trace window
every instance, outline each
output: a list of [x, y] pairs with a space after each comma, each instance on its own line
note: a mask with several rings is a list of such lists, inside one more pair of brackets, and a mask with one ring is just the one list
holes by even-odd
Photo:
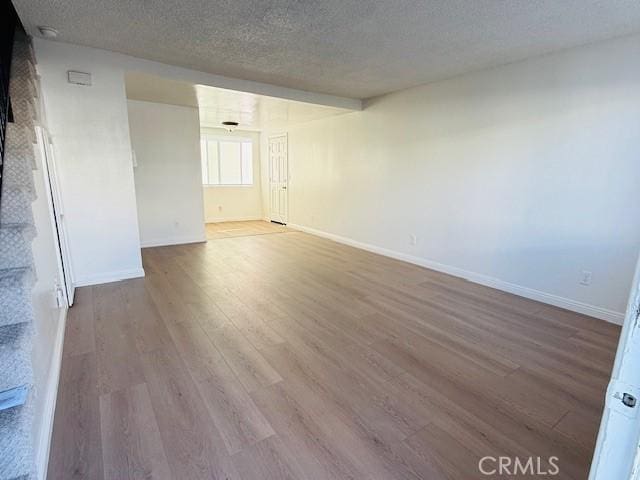
[[219, 138], [203, 135], [201, 139], [202, 179], [203, 185], [253, 185], [253, 166], [252, 155], [253, 145], [250, 139], [228, 137]]

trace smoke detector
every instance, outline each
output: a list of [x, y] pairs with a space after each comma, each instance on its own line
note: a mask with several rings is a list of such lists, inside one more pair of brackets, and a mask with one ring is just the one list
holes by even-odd
[[229, 132], [232, 132], [238, 127], [239, 123], [234, 121], [226, 121], [222, 122], [223, 127]]
[[55, 29], [51, 27], [47, 26], [38, 26], [38, 29], [42, 37], [49, 39], [52, 39], [57, 37], [59, 32]]

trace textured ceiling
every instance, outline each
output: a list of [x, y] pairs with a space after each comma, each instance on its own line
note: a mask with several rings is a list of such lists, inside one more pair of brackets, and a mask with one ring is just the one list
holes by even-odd
[[12, 0], [27, 30], [36, 36], [36, 25], [49, 25], [59, 30], [61, 41], [111, 50], [139, 57], [217, 74], [311, 91], [358, 98], [365, 98], [470, 71], [513, 61], [559, 49], [640, 31], [640, 0], [261, 0]]
[[221, 128], [223, 121], [239, 121], [239, 129], [250, 130], [278, 129], [309, 121], [350, 112], [351, 110], [312, 104], [201, 85], [193, 85], [188, 83], [165, 79], [141, 73], [128, 73], [125, 78], [126, 93], [128, 99], [195, 107], [199, 108], [200, 123], [202, 127]]

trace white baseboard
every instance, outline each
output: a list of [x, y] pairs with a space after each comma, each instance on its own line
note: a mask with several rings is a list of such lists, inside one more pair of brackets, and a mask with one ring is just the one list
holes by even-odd
[[173, 237], [154, 239], [149, 240], [141, 241], [141, 247], [144, 248], [153, 247], [174, 245], [206, 242], [207, 240], [206, 235], [202, 234], [202, 235], [193, 236]]
[[226, 217], [218, 217], [214, 218], [206, 219], [206, 223], [220, 223], [225, 222], [248, 221], [252, 221], [263, 220], [263, 217], [260, 215], [256, 215], [252, 216], [248, 216]]
[[447, 265], [431, 260], [402, 253], [381, 247], [361, 242], [345, 237], [301, 225], [288, 223], [287, 226], [293, 229], [308, 233], [328, 239], [357, 248], [410, 263], [465, 279], [475, 283], [562, 308], [604, 320], [622, 326], [625, 317], [623, 313], [592, 305], [564, 297], [515, 284], [482, 274]]
[[133, 278], [145, 277], [145, 273], [143, 268], [136, 268], [134, 269], [108, 272], [90, 275], [78, 278], [75, 282], [74, 287], [78, 287], [94, 285], [113, 282]]
[[50, 450], [56, 404], [58, 389], [62, 360], [63, 347], [67, 314], [68, 308], [63, 308], [60, 312], [58, 324], [54, 344], [45, 395], [43, 414], [38, 442], [38, 456], [36, 459], [36, 463], [39, 480], [45, 480], [47, 477], [47, 472]]

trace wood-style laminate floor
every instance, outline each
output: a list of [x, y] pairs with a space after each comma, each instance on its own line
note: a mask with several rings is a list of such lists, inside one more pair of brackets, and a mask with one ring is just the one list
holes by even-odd
[[205, 224], [206, 235], [208, 240], [215, 240], [225, 238], [245, 236], [269, 234], [274, 233], [281, 233], [289, 231], [286, 226], [270, 222], [260, 221], [236, 221], [232, 222], [227, 222], [209, 223]]
[[505, 476], [482, 476], [477, 461], [484, 456], [535, 457], [558, 457], [560, 474], [551, 478], [586, 479], [619, 329], [607, 323], [298, 232], [217, 239], [201, 244], [144, 249], [145, 278], [78, 289], [76, 304], [69, 312], [48, 479], [93, 479], [442, 479], [509, 478]]

